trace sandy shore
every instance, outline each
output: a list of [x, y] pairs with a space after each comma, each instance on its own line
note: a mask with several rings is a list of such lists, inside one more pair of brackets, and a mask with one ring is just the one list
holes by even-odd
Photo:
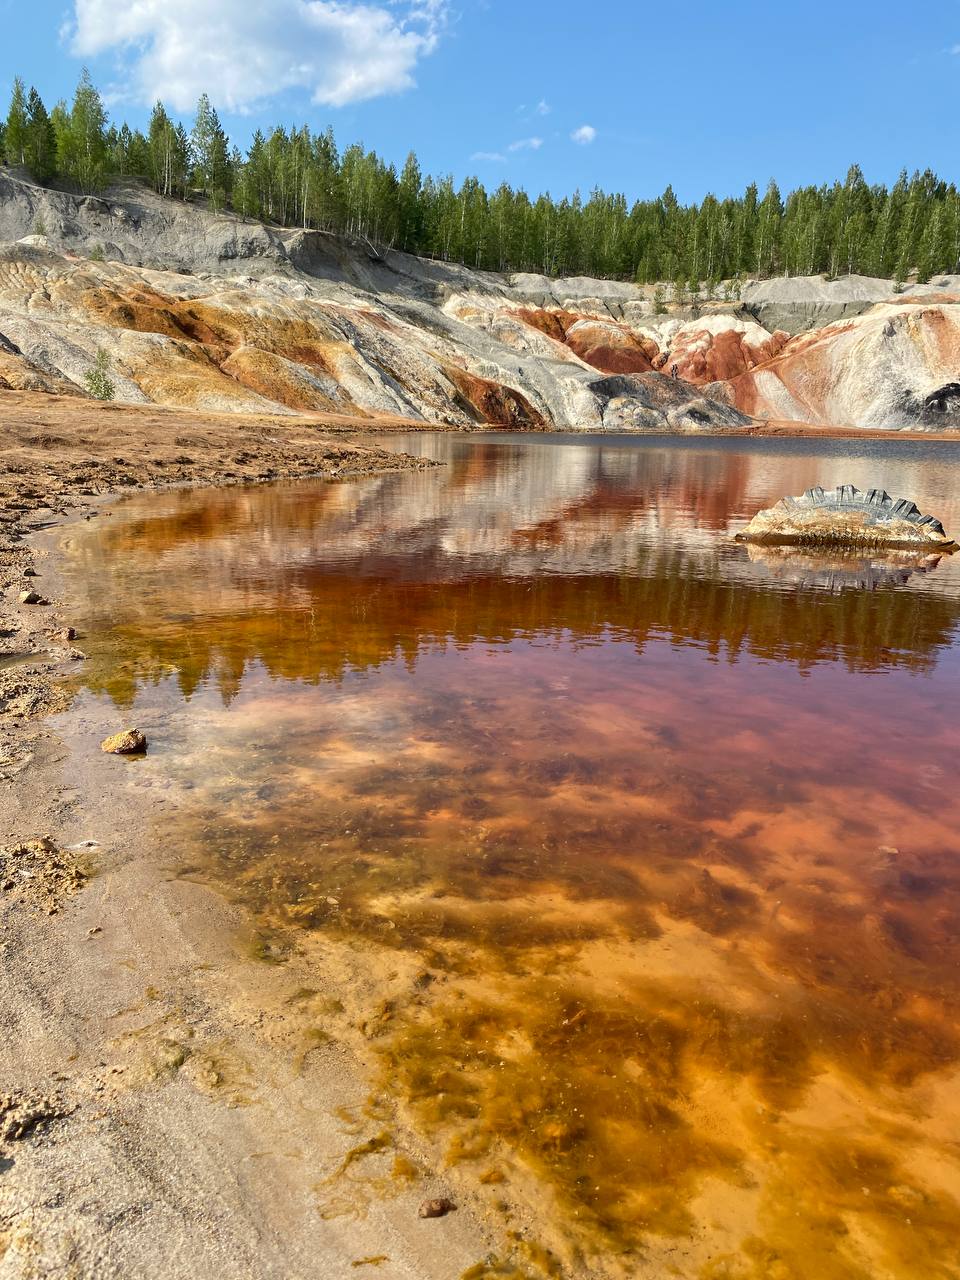
[[[275, 967], [254, 959], [243, 916], [209, 888], [172, 876], [154, 831], [164, 800], [135, 785], [136, 762], [101, 754], [96, 724], [66, 743], [44, 715], [66, 704], [59, 680], [82, 655], [82, 636], [73, 638], [53, 556], [42, 545], [44, 526], [99, 517], [97, 495], [132, 485], [236, 483], [316, 474], [339, 476], [419, 465], [416, 461], [329, 437], [322, 421], [219, 418], [7, 394], [0, 403], [4, 446], [0, 486], [0, 1020], [0, 1276], [167, 1280], [376, 1276], [449, 1280], [484, 1258], [491, 1243], [460, 1189], [431, 1172], [432, 1158], [400, 1124], [371, 1101], [365, 1068], [347, 1046], [311, 1037], [311, 1009], [302, 996], [307, 977], [294, 962]], [[442, 1218], [418, 1217], [423, 1200], [453, 1195], [458, 1209]], [[19, 604], [20, 593], [32, 590], [49, 603]]]

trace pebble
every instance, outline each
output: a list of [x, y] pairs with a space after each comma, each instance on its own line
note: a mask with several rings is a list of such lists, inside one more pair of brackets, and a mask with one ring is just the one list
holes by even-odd
[[147, 738], [137, 727], [124, 730], [105, 739], [101, 744], [101, 750], [107, 753], [116, 754], [143, 754], [147, 749]]
[[456, 1206], [453, 1201], [445, 1197], [427, 1199], [419, 1206], [418, 1216], [425, 1219], [442, 1217], [455, 1210]]
[[19, 603], [27, 605], [37, 604], [41, 603], [41, 596], [36, 590], [30, 590], [22, 591], [19, 595]]

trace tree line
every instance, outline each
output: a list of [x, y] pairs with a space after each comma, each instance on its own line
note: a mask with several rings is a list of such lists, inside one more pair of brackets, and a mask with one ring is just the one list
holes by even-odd
[[110, 122], [99, 93], [84, 70], [71, 103], [60, 101], [48, 112], [38, 92], [15, 79], [7, 119], [0, 127], [0, 159], [28, 170], [38, 182], [60, 181], [86, 193], [99, 191], [115, 176], [139, 177], [167, 198], [205, 199], [214, 210], [231, 209], [239, 216], [360, 237], [378, 249], [393, 248], [484, 269], [672, 282], [676, 298], [748, 276], [861, 274], [923, 281], [960, 268], [960, 192], [931, 172], [902, 173], [892, 187], [867, 183], [858, 165], [851, 166], [843, 182], [798, 188], [784, 196], [772, 179], [762, 195], [754, 183], [740, 197], [720, 199], [710, 193], [699, 203], [681, 205], [670, 186], [659, 198], [628, 203], [624, 196], [599, 190], [556, 199], [546, 192], [535, 198], [505, 182], [489, 193], [478, 179], [424, 176], [413, 151], [400, 169], [357, 143], [340, 150], [331, 129], [316, 134], [305, 126], [256, 131], [245, 155], [232, 145], [208, 96], [201, 96], [190, 131], [157, 101], [146, 132]]

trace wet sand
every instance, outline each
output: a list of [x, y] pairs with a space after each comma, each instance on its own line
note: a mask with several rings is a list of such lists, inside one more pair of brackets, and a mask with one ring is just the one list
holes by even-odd
[[[414, 1138], [394, 1122], [380, 1142], [389, 1118], [370, 1103], [367, 1080], [348, 1049], [322, 1047], [290, 1009], [306, 979], [259, 962], [244, 913], [209, 888], [170, 876], [152, 830], [163, 801], [142, 793], [132, 806], [120, 778], [138, 762], [92, 752], [87, 773], [81, 764], [64, 774], [67, 751], [45, 717], [69, 701], [61, 685], [81, 658], [54, 556], [37, 545], [38, 530], [109, 519], [109, 492], [143, 486], [238, 484], [293, 476], [369, 474], [421, 465], [413, 459], [332, 438], [296, 418], [252, 422], [9, 394], [2, 397], [4, 452], [0, 474], [0, 1051], [0, 1273], [5, 1277], [190, 1278], [347, 1276], [446, 1277], [478, 1262], [490, 1245], [465, 1201], [444, 1219], [420, 1219], [417, 1208], [425, 1198], [450, 1195], [450, 1181], [430, 1175]], [[355, 1187], [369, 1192], [357, 1212], [329, 1220], [319, 1211], [324, 1202]], [[50, 603], [19, 605], [19, 593], [30, 588]]]

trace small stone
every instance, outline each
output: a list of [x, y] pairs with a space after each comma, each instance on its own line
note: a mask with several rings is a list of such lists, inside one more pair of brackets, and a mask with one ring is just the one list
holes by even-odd
[[68, 641], [76, 639], [77, 633], [74, 627], [68, 625], [61, 633], [61, 639]]
[[37, 571], [31, 567], [26, 567], [23, 572], [23, 576], [32, 578], [38, 576]]
[[113, 754], [140, 754], [145, 752], [147, 748], [147, 741], [145, 736], [139, 729], [131, 728], [120, 732], [105, 739], [101, 744], [102, 751]]
[[41, 601], [41, 596], [36, 590], [30, 590], [22, 591], [19, 595], [19, 602], [26, 605], [39, 604]]
[[455, 1210], [456, 1206], [453, 1201], [445, 1197], [427, 1199], [419, 1206], [418, 1216], [425, 1219], [442, 1217]]

